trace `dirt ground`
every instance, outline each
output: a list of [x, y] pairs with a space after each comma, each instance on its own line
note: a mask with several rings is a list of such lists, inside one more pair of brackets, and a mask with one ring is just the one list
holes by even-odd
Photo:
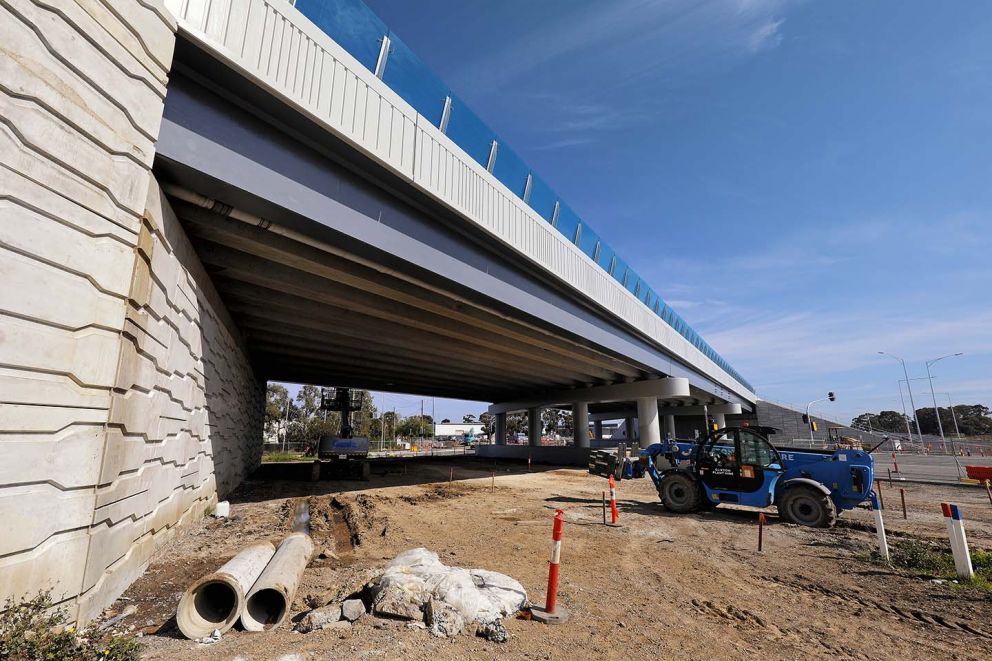
[[[618, 490], [621, 527], [602, 526], [601, 494], [606, 481], [574, 468], [528, 472], [520, 465], [496, 467], [495, 493], [491, 492], [491, 465], [462, 460], [410, 463], [407, 471], [373, 476], [371, 482], [247, 481], [232, 497], [232, 519], [221, 521], [208, 518], [171, 542], [107, 614], [108, 618], [133, 605], [137, 610], [119, 625], [143, 639], [147, 659], [514, 659], [747, 658], [992, 659], [992, 592], [932, 582], [867, 560], [876, 541], [869, 511], [847, 512], [835, 529], [813, 530], [782, 523], [770, 514], [762, 553], [757, 553], [757, 512], [738, 508], [678, 517], [664, 512], [649, 478], [622, 482]], [[506, 620], [510, 641], [499, 645], [467, 633], [447, 640], [401, 622], [364, 616], [349, 630], [325, 630], [307, 634], [293, 633], [291, 623], [266, 634], [231, 630], [218, 642], [207, 646], [180, 637], [173, 616], [182, 591], [196, 578], [218, 567], [248, 543], [263, 539], [277, 541], [288, 532], [295, 505], [300, 497], [310, 500], [315, 546], [327, 552], [309, 565], [294, 604], [293, 620], [307, 609], [306, 598], [327, 594], [344, 596], [357, 589], [399, 552], [422, 545], [437, 552], [446, 564], [499, 570], [523, 582], [533, 603], [544, 603], [552, 514], [557, 507], [566, 511], [559, 600], [572, 616], [563, 626], [551, 627], [520, 619]], [[898, 490], [883, 486], [890, 542], [908, 535], [947, 540], [939, 503], [944, 500], [961, 504], [972, 548], [992, 549], [992, 509], [983, 489], [905, 484], [909, 520], [902, 519]], [[455, 482], [446, 483], [453, 467]]]

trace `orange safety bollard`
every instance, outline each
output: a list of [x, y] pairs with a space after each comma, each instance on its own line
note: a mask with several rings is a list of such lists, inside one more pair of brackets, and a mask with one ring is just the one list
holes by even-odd
[[554, 518], [552, 536], [552, 548], [549, 567], [548, 583], [545, 608], [532, 607], [531, 611], [532, 619], [547, 624], [559, 624], [565, 621], [568, 616], [567, 610], [557, 605], [557, 595], [559, 579], [561, 549], [564, 523], [564, 511], [557, 508]]
[[619, 517], [619, 511], [616, 502], [616, 494], [615, 481], [612, 473], [609, 477], [610, 505], [611, 509], [611, 523], [615, 525]]

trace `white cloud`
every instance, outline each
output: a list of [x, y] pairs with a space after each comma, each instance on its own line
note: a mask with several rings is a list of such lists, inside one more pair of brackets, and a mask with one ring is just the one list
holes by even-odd
[[752, 53], [756, 53], [773, 49], [779, 45], [782, 41], [783, 35], [780, 29], [784, 21], [783, 19], [776, 19], [768, 21], [754, 29], [751, 33], [747, 41], [747, 50]]
[[[722, 0], [614, 0], [607, 2], [576, 3], [555, 22], [540, 24], [497, 49], [465, 62], [450, 78], [457, 90], [459, 81], [477, 80], [479, 75], [485, 75], [492, 87], [498, 87], [539, 70], [550, 63], [570, 58], [585, 68], [578, 75], [609, 76], [613, 82], [637, 80], [660, 72], [681, 74], [700, 65], [712, 66], [715, 60], [732, 60], [777, 46], [782, 40], [782, 20], [779, 16], [794, 0], [752, 0], [737, 2]], [[568, 69], [567, 61], [560, 69]]]
[[[883, 350], [905, 358], [912, 378], [926, 376], [922, 361], [959, 350], [967, 355], [940, 363], [935, 384], [939, 392], [950, 392], [955, 403], [992, 402], [992, 320], [992, 302], [989, 298], [992, 266], [974, 256], [986, 253], [992, 244], [987, 218], [972, 213], [954, 213], [946, 216], [919, 220], [873, 219], [865, 222], [808, 224], [804, 229], [766, 241], [764, 247], [717, 260], [657, 258], [648, 264], [662, 264], [662, 270], [642, 269], [642, 274], [655, 283], [660, 294], [694, 326], [718, 352], [755, 385], [760, 395], [776, 401], [803, 405], [829, 389], [837, 390], [842, 398], [831, 406], [836, 419], [846, 419], [866, 410], [900, 409], [897, 381], [903, 376], [900, 365], [876, 353]], [[929, 389], [919, 385], [917, 407], [929, 405]], [[677, 272], [680, 281], [663, 286]]]
[[992, 353], [992, 310], [958, 319], [929, 318], [925, 316], [882, 317], [861, 311], [837, 312], [826, 311], [744, 317], [741, 323], [730, 323], [723, 327], [702, 331], [708, 341], [722, 353], [733, 357], [732, 361], [744, 374], [787, 374], [792, 377], [840, 373], [878, 364], [881, 359], [877, 352], [881, 350], [908, 358], [932, 357], [935, 345], [966, 352], [972, 356]]

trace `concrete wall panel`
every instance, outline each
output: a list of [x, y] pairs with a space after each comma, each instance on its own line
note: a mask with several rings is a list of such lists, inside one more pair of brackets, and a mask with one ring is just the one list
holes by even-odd
[[[59, 432], [48, 434], [4, 434], [0, 439], [3, 456], [17, 457], [17, 461], [5, 461], [0, 464], [0, 484], [7, 485], [47, 482], [60, 489], [76, 489], [94, 484], [100, 472], [102, 453], [103, 425], [101, 421], [89, 426], [77, 423]], [[24, 411], [25, 416], [39, 417], [38, 406], [32, 411]], [[0, 416], [0, 428], [9, 429], [7, 419]], [[67, 410], [57, 406], [58, 411]]]
[[[222, 497], [259, 462], [253, 447], [260, 447], [263, 389], [251, 371], [239, 339], [225, 311], [213, 309], [219, 300], [157, 184], [152, 182], [137, 246], [134, 276], [128, 298], [128, 318], [123, 326], [121, 355], [108, 418], [112, 433], [108, 434], [93, 516], [91, 546], [82, 590], [99, 589], [109, 593], [127, 586], [106, 573], [137, 571], [166, 536], [161, 535], [195, 510], [202, 512], [215, 498], [219, 488]], [[225, 461], [214, 461], [214, 454], [224, 455]], [[96, 601], [83, 599], [87, 609]]]
[[[32, 318], [40, 322], [75, 329], [91, 326], [113, 329], [121, 328], [124, 316], [124, 306], [121, 298], [97, 290], [85, 276], [59, 268], [55, 268], [33, 255], [29, 257], [0, 247], [0, 280], [5, 284], [0, 290], [0, 310], [31, 310]], [[49, 296], [38, 296], [38, 291], [49, 292]], [[93, 252], [92, 258], [100, 255], [98, 250]], [[125, 259], [130, 259], [130, 255], [125, 253]]]
[[95, 493], [90, 489], [65, 490], [48, 483], [36, 483], [9, 487], [0, 492], [0, 509], [4, 514], [5, 534], [0, 537], [0, 557], [34, 549], [50, 538], [65, 531], [84, 529], [89, 526], [92, 515]]
[[0, 362], [11, 367], [28, 371], [64, 374], [77, 383], [84, 385], [108, 389], [113, 385], [119, 343], [118, 334], [109, 330], [89, 328], [74, 331], [12, 316], [22, 311], [0, 308]]
[[6, 532], [0, 540], [0, 601], [48, 588], [82, 620], [89, 619], [120, 594], [143, 570], [153, 552], [185, 522], [196, 520], [260, 462], [264, 386], [255, 379], [234, 326], [150, 173], [175, 39], [175, 22], [159, 0], [0, 0], [4, 37], [0, 57], [0, 282], [0, 459], [0, 523]]
[[85, 528], [56, 535], [30, 550], [0, 559], [0, 583], [3, 587], [3, 595], [13, 597], [34, 594], [41, 590], [52, 590], [52, 600], [64, 601], [73, 599], [78, 592], [83, 579], [90, 536]]
[[[38, 42], [30, 52], [37, 57], [55, 60], [44, 64], [45, 69], [65, 75], [75, 74], [79, 81], [61, 91], [64, 97], [73, 98], [72, 89], [88, 87], [100, 94], [118, 108], [129, 126], [141, 132], [150, 143], [142, 146], [150, 156], [161, 119], [161, 103], [165, 96], [165, 87], [156, 77], [138, 63], [105, 28], [75, 6], [74, 0], [4, 0], [5, 5], [21, 24], [28, 24], [37, 29], [35, 36]], [[95, 120], [91, 119], [85, 123], [87, 137], [94, 137], [89, 128]], [[163, 23], [158, 34], [172, 32]], [[126, 0], [117, 0], [110, 5], [127, 5]], [[133, 200], [139, 206], [145, 199], [141, 196]]]

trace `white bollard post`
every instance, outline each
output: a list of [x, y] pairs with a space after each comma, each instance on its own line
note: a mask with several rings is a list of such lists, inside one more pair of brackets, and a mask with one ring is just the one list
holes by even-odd
[[890, 562], [890, 555], [881, 510], [876, 506], [872, 507], [874, 515], [879, 548], [879, 552], [886, 562]]
[[971, 560], [961, 514], [958, 506], [954, 504], [942, 503], [941, 505], [947, 524], [952, 552], [954, 558], [956, 570], [959, 577], [971, 579], [974, 575], [974, 571]]

